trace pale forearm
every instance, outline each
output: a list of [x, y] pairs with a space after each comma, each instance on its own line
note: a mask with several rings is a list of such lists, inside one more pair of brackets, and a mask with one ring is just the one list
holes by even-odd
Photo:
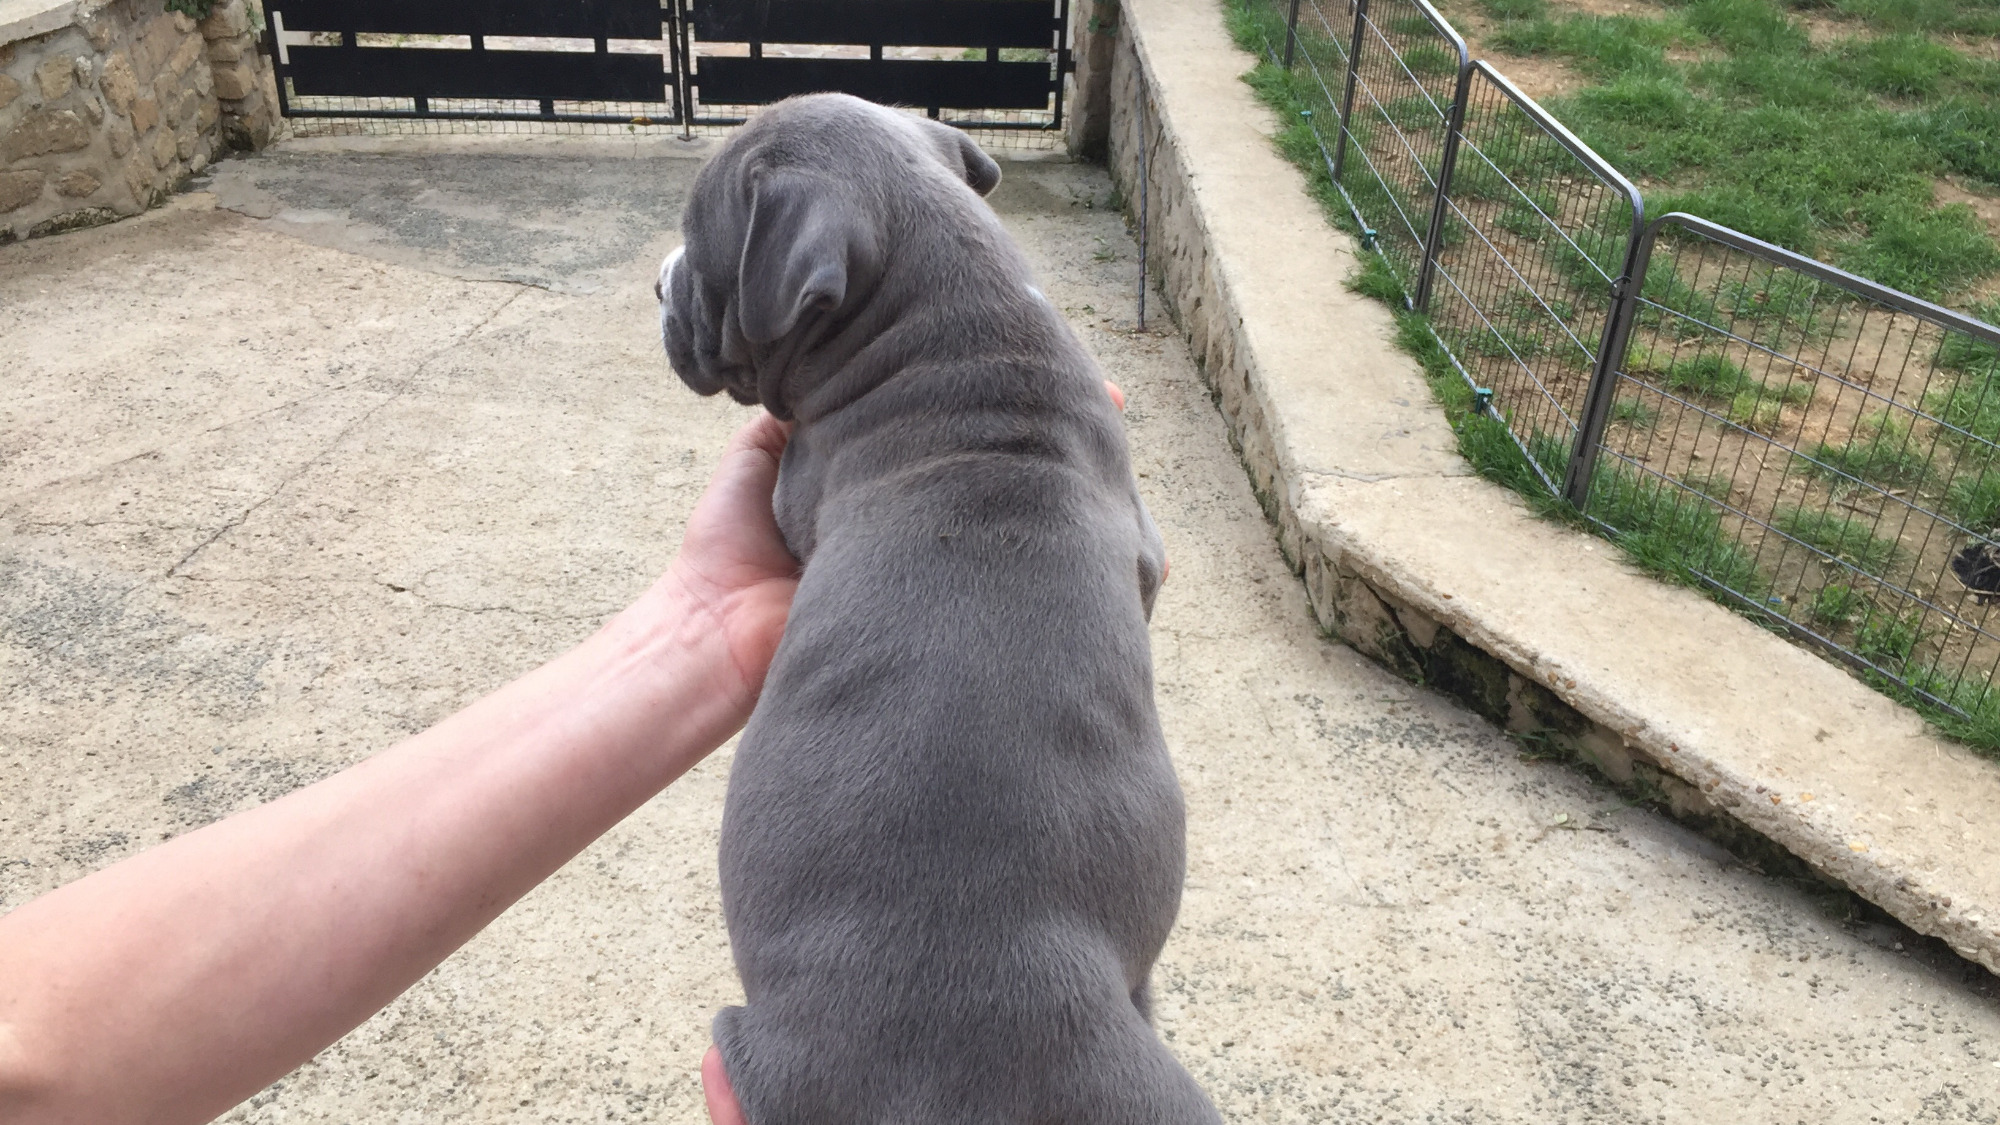
[[302, 1062], [396, 996], [533, 886], [732, 733], [749, 705], [711, 624], [658, 587], [646, 599], [576, 649], [411, 740], [308, 789], [194, 832], [30, 903], [0, 921], [0, 1118], [10, 1121], [205, 1121]]

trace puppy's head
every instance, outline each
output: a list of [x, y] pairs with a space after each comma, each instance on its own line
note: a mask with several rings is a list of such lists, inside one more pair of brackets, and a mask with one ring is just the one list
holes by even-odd
[[797, 386], [802, 360], [862, 311], [876, 295], [896, 232], [899, 201], [937, 190], [985, 194], [998, 184], [1001, 170], [966, 135], [950, 127], [843, 95], [814, 95], [782, 101], [764, 110], [729, 140], [698, 176], [683, 221], [684, 244], [664, 260], [657, 280], [663, 340], [673, 368], [686, 384], [704, 396], [725, 390], [740, 403], [760, 403], [783, 420], [810, 387]]

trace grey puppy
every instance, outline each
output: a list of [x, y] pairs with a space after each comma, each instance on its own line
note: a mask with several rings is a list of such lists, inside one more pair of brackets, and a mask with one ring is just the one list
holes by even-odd
[[1057, 311], [1032, 286], [1028, 264], [980, 197], [999, 182], [999, 167], [956, 129], [843, 96], [818, 94], [773, 105], [738, 132], [700, 173], [684, 218], [685, 246], [661, 267], [662, 331], [674, 369], [698, 393], [724, 392], [795, 422], [773, 506], [788, 547], [806, 564], [785, 632], [731, 773], [720, 846], [723, 907], [747, 1005], [723, 1010], [713, 1025], [726, 1070], [751, 1125], [1208, 1125], [1220, 1117], [1150, 1028], [1148, 977], [1177, 913], [1184, 870], [1184, 805], [1154, 712], [1147, 621], [1164, 566], [1163, 545], [1137, 494], [1120, 423], [1094, 364]]

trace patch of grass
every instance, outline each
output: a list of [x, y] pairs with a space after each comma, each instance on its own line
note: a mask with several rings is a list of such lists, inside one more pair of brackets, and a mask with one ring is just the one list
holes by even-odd
[[1766, 0], [1696, 0], [1684, 10], [1684, 18], [1693, 29], [1734, 53], [1750, 52], [1776, 54], [1801, 52], [1810, 45], [1805, 28]]
[[[1967, 743], [1990, 758], [2000, 756], [1995, 748], [2000, 746], [2000, 693], [1983, 677], [1963, 675], [1959, 669], [1936, 666], [1906, 667], [1901, 672], [1909, 687], [1893, 683], [1879, 684], [1883, 690], [1920, 710], [1944, 733]], [[1917, 692], [1922, 692], [1963, 714], [1945, 711]]]
[[1754, 560], [1723, 524], [1721, 510], [1712, 501], [1666, 481], [1636, 473], [1621, 465], [1601, 463], [1592, 485], [1588, 514], [1615, 529], [1611, 536], [1643, 569], [1676, 584], [1698, 586], [1711, 582], [1759, 603], [1768, 595], [1771, 580], [1757, 568]]
[[[1937, 361], [1940, 366], [1964, 373], [1978, 375], [1989, 379], [2000, 374], [2000, 348], [1981, 339], [1957, 332], [1945, 334], [1940, 344]], [[1990, 324], [2000, 324], [2000, 299], [1992, 299], [1972, 305], [1969, 311], [1975, 316]]]
[[[1847, 40], [1822, 50], [1811, 45], [1803, 29], [1767, 0], [1697, 0], [1656, 19], [1573, 15], [1514, 21], [1501, 29], [1506, 49], [1561, 55], [1597, 81], [1550, 106], [1563, 121], [1628, 174], [1661, 182], [1650, 194], [1651, 212], [1690, 211], [1808, 255], [1829, 254], [1844, 267], [1930, 299], [1943, 299], [2000, 270], [2000, 248], [1976, 217], [1934, 203], [1933, 178], [1954, 172], [2000, 185], [2000, 67], [1914, 34]], [[1692, 38], [1707, 47], [1700, 62], [1676, 62], [1665, 55], [1667, 47]]]
[[1602, 79], [1629, 74], [1667, 74], [1666, 48], [1688, 39], [1688, 33], [1672, 21], [1624, 16], [1598, 16], [1576, 15], [1558, 21], [1544, 18], [1504, 25], [1493, 36], [1494, 45], [1511, 53], [1528, 54], [1556, 53], [1572, 58], [1585, 73]]
[[1501, 21], [1544, 19], [1548, 14], [1547, 0], [1482, 0], [1482, 6], [1489, 17]]
[[1887, 211], [1869, 223], [1869, 234], [1844, 249], [1837, 258], [1843, 268], [1935, 302], [2000, 268], [2000, 251], [1979, 219], [1966, 204], [1955, 204], [1925, 212]]
[[1690, 472], [1682, 475], [1680, 483], [1692, 491], [1716, 500], [1728, 500], [1733, 490], [1733, 481], [1726, 473], [1702, 473]]
[[1936, 155], [1945, 171], [1955, 172], [1991, 186], [2000, 186], [2000, 103], [1990, 97], [1962, 96], [1944, 98], [1900, 118], [1901, 123], [1919, 143]]
[[1909, 424], [1884, 413], [1863, 420], [1868, 436], [1842, 446], [1820, 443], [1813, 449], [1804, 465], [1808, 472], [1841, 484], [1847, 478], [1885, 486], [1910, 486], [1922, 481], [1927, 471], [1926, 457], [1913, 445]]
[[1853, 648], [1856, 653], [1878, 665], [1891, 670], [1899, 669], [1906, 665], [1924, 638], [1921, 622], [1921, 611], [1915, 610], [1905, 613], [1895, 613], [1879, 607], [1870, 607], [1856, 627]]
[[1786, 269], [1772, 269], [1750, 279], [1725, 278], [1717, 288], [1716, 306], [1735, 320], [1736, 331], [1742, 332], [1745, 325], [1774, 329], [1762, 334], [1762, 342], [1771, 345], [1824, 338], [1835, 329], [1839, 310], [1845, 302], [1841, 291], [1808, 276]]
[[1726, 398], [1754, 390], [1755, 384], [1743, 367], [1719, 353], [1708, 352], [1677, 360], [1671, 363], [1661, 377], [1662, 383], [1668, 390], [1714, 398]]
[[1976, 532], [1986, 533], [2000, 528], [2000, 472], [1986, 470], [1975, 473], [1961, 473], [1952, 480], [1942, 501], [1942, 512], [1961, 526]]
[[1636, 398], [1622, 397], [1613, 403], [1610, 415], [1611, 421], [1625, 423], [1636, 429], [1647, 429], [1654, 425], [1659, 417], [1659, 411]]
[[1711, 298], [1686, 283], [1671, 263], [1658, 253], [1646, 272], [1641, 292], [1646, 303], [1640, 306], [1637, 322], [1671, 337], [1685, 337], [1703, 334], [1720, 321], [1719, 311]]
[[1402, 55], [1402, 65], [1418, 78], [1455, 75], [1458, 69], [1458, 58], [1455, 53], [1436, 43], [1422, 43], [1409, 46]]
[[1756, 53], [1711, 57], [1688, 67], [1685, 73], [1690, 84], [1711, 96], [1774, 107], [1825, 111], [1853, 105], [1855, 95], [1851, 86], [1843, 83], [1825, 62], [1819, 58]]
[[1925, 408], [1946, 425], [1939, 432], [1940, 440], [1951, 442], [1970, 454], [1985, 459], [1992, 458], [1994, 445], [2000, 442], [2000, 385], [1990, 378], [1965, 378], [1948, 391], [1932, 392], [1925, 400]]
[[2000, 5], [1993, 0], [1824, 0], [1789, 0], [1793, 8], [1828, 7], [1843, 15], [1860, 19], [1880, 30], [1895, 32], [1926, 32], [1986, 36], [2000, 34]]
[[1837, 47], [1834, 68], [1841, 77], [1875, 93], [1900, 97], [1921, 97], [1936, 93], [1944, 80], [1969, 70], [1971, 61], [1951, 48], [1914, 33], [1905, 33], [1877, 39], [1849, 39]]
[[1896, 542], [1875, 536], [1872, 522], [1838, 515], [1831, 512], [1781, 507], [1774, 515], [1773, 526], [1803, 543], [1864, 572], [1878, 577], [1901, 560], [1902, 552]]
[[1807, 254], [1817, 251], [1820, 235], [1810, 204], [1805, 200], [1776, 198], [1745, 185], [1725, 183], [1713, 186], [1662, 194], [1649, 201], [1649, 206], [1661, 214], [1678, 211], [1696, 215], [1736, 229], [1757, 238]]
[[1732, 397], [1725, 415], [1729, 421], [1751, 432], [1768, 435], [1775, 433], [1782, 418], [1783, 403], [1781, 399], [1767, 395], [1760, 390], [1750, 390], [1737, 393]]
[[1587, 227], [1567, 232], [1564, 238], [1552, 228], [1545, 228], [1549, 235], [1544, 241], [1544, 258], [1562, 280], [1581, 294], [1592, 295], [1603, 292], [1611, 279], [1620, 275], [1626, 248], [1628, 230], [1601, 231]]
[[1823, 626], [1840, 626], [1850, 624], [1858, 618], [1868, 604], [1866, 598], [1849, 585], [1840, 583], [1830, 583], [1821, 587], [1814, 595], [1807, 608], [1808, 614], [1812, 621]]

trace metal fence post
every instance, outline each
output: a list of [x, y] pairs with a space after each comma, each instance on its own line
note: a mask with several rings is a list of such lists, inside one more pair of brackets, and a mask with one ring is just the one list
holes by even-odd
[[1293, 67], [1297, 37], [1296, 28], [1301, 0], [1291, 0], [1288, 17], [1286, 38], [1282, 61], [1282, 67], [1288, 71]]
[[1434, 279], [1436, 260], [1441, 246], [1451, 183], [1453, 178], [1470, 90], [1471, 63], [1461, 47], [1461, 59], [1453, 102], [1447, 118], [1445, 139], [1412, 307], [1417, 312], [1427, 311]]
[[1332, 179], [1336, 184], [1340, 183], [1348, 139], [1348, 133], [1356, 91], [1359, 57], [1367, 16], [1368, 0], [1355, 0], [1353, 33], [1347, 59], [1347, 73], [1339, 126], [1331, 172]]
[[1586, 511], [1601, 442], [1616, 397], [1617, 383], [1642, 293], [1658, 224], [1646, 228], [1641, 204], [1635, 195], [1633, 227], [1620, 277], [1612, 283], [1612, 297], [1573, 447], [1562, 484], [1562, 498], [1579, 511]]
[[1139, 332], [1146, 330], [1146, 311], [1148, 228], [1148, 194], [1149, 166], [1147, 158], [1147, 109], [1148, 95], [1142, 81], [1138, 101], [1138, 186], [1139, 190], [1138, 237], [1138, 258], [1139, 270], [1136, 325]]

